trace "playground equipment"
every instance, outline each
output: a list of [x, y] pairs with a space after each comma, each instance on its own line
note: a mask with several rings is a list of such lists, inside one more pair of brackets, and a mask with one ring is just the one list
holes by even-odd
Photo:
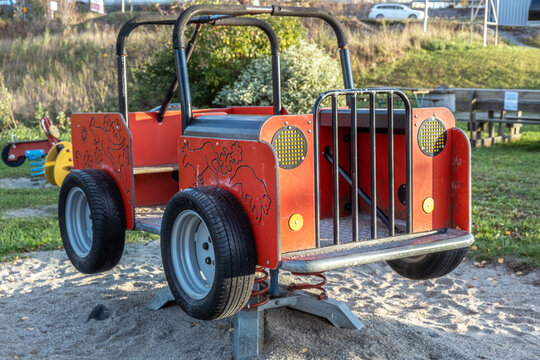
[[43, 150], [44, 154], [48, 153], [52, 146], [58, 143], [60, 134], [57, 127], [53, 125], [48, 117], [44, 117], [40, 119], [41, 127], [47, 138], [46, 140], [24, 141], [18, 141], [17, 137], [12, 133], [12, 142], [4, 147], [2, 153], [2, 161], [8, 166], [13, 167], [17, 167], [23, 164], [26, 159], [26, 152], [33, 150]]
[[[169, 287], [150, 305], [156, 309], [173, 298], [189, 316], [209, 320], [236, 315], [234, 357], [243, 358], [257, 354], [263, 310], [285, 306], [328, 318], [335, 325], [359, 329], [363, 325], [343, 303], [327, 298], [324, 271], [385, 260], [399, 274], [412, 279], [429, 279], [447, 274], [459, 264], [474, 239], [470, 232], [470, 150], [467, 136], [456, 127], [452, 113], [444, 108], [412, 109], [408, 98], [397, 89], [354, 89], [346, 35], [341, 23], [326, 11], [307, 7], [198, 5], [187, 9], [178, 17], [145, 17], [132, 19], [121, 28], [117, 42], [119, 98], [119, 113], [99, 113], [73, 114], [71, 122], [74, 168], [65, 178], [59, 195], [59, 225], [66, 253], [75, 267], [83, 273], [95, 273], [112, 269], [122, 257], [126, 228], [161, 234], [162, 259]], [[273, 106], [252, 106], [205, 109], [192, 109], [187, 64], [201, 26], [254, 26], [263, 30], [271, 42]], [[281, 100], [279, 42], [272, 28], [265, 22], [252, 16], [260, 14], [319, 18], [327, 22], [336, 33], [346, 89], [326, 91], [315, 100], [312, 114], [289, 115]], [[173, 38], [177, 72], [159, 109], [148, 112], [127, 112], [126, 41], [132, 30], [143, 25], [174, 25]], [[279, 270], [320, 278], [316, 285], [297, 284], [285, 289], [279, 285]], [[168, 110], [171, 98], [178, 87], [181, 99], [181, 110]], [[188, 42], [183, 35], [189, 24], [195, 27]], [[317, 297], [300, 294], [305, 288], [315, 289]], [[327, 108], [320, 106], [327, 99], [332, 105]], [[341, 98], [348, 106], [337, 107]], [[376, 108], [380, 98], [386, 106]], [[369, 108], [357, 107], [365, 100]]]
[[65, 141], [61, 141], [54, 145], [48, 152], [44, 165], [44, 174], [48, 182], [53, 185], [60, 187], [67, 175], [73, 168], [72, 143]]

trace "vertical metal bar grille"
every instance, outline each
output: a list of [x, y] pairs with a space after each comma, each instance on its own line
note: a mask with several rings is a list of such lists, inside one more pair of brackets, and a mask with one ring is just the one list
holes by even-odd
[[356, 94], [350, 97], [351, 119], [351, 133], [350, 137], [351, 141], [350, 155], [351, 161], [351, 200], [352, 222], [352, 241], [358, 241], [358, 196], [357, 192], [358, 186], [358, 147], [357, 143], [358, 141], [357, 118], [357, 103]]
[[[316, 246], [320, 248], [320, 216], [321, 212], [320, 165], [321, 153], [319, 141], [320, 111], [321, 104], [326, 98], [331, 97], [332, 144], [332, 154], [325, 153], [325, 158], [332, 163], [333, 195], [332, 207], [333, 211], [333, 226], [334, 244], [340, 244], [339, 211], [339, 176], [341, 175], [351, 184], [352, 241], [358, 241], [359, 231], [359, 210], [358, 195], [362, 198], [370, 208], [371, 232], [371, 239], [377, 239], [378, 216], [388, 227], [388, 236], [395, 236], [396, 231], [395, 222], [395, 180], [394, 103], [396, 97], [403, 101], [405, 110], [406, 164], [406, 230], [409, 234], [412, 230], [412, 156], [411, 105], [405, 94], [399, 90], [389, 89], [352, 89], [350, 90], [334, 90], [323, 93], [318, 98], [313, 108], [314, 131], [315, 205], [315, 228]], [[388, 217], [377, 206], [377, 163], [376, 148], [377, 118], [376, 107], [377, 95], [386, 95], [387, 104], [386, 111], [386, 119], [388, 131], [388, 189]], [[369, 108], [370, 173], [370, 195], [365, 194], [358, 186], [359, 179], [358, 168], [358, 96], [365, 96], [369, 99]], [[351, 132], [350, 137], [350, 176], [339, 164], [338, 96], [344, 96], [348, 99]]]
[[339, 244], [339, 175], [339, 149], [339, 134], [337, 100], [337, 95], [332, 95], [332, 125], [333, 159], [333, 224], [334, 240], [334, 244]]
[[395, 211], [394, 188], [394, 117], [393, 102], [394, 100], [392, 91], [387, 95], [387, 116], [388, 122], [387, 126], [388, 130], [388, 194], [389, 212], [388, 216], [389, 222], [389, 236], [395, 236]]
[[377, 236], [377, 199], [376, 192], [377, 188], [376, 183], [376, 123], [375, 100], [376, 93], [371, 91], [369, 99], [370, 125], [370, 147], [371, 191], [371, 204], [370, 208], [371, 212], [371, 238], [376, 240]]

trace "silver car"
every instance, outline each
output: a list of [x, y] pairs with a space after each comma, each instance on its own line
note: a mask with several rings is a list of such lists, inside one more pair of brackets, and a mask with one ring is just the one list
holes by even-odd
[[423, 19], [425, 14], [422, 11], [414, 10], [405, 5], [390, 3], [386, 3], [384, 4], [379, 4], [374, 6], [369, 13], [368, 18], [373, 19], [412, 19], [410, 20]]

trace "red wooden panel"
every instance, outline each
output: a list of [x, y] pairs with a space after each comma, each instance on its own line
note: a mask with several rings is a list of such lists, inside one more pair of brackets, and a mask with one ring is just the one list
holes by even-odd
[[[451, 129], [455, 127], [454, 115], [446, 108], [422, 108], [413, 110], [412, 145], [413, 191], [413, 201], [412, 205], [413, 217], [412, 232], [420, 232], [435, 229], [451, 227], [453, 211], [452, 206], [452, 183], [453, 179], [452, 160], [453, 133]], [[447, 137], [446, 146], [437, 156], [427, 156], [421, 150], [418, 144], [418, 131], [423, 122], [432, 117], [438, 118], [445, 124]], [[432, 197], [434, 201], [434, 211], [428, 214], [423, 211], [422, 204], [427, 197]]]
[[462, 130], [455, 128], [451, 130], [453, 134], [453, 151], [452, 155], [453, 177], [453, 212], [454, 226], [470, 232], [472, 231], [471, 218], [471, 160], [470, 143], [466, 135]]
[[[315, 248], [314, 199], [314, 175], [313, 134], [312, 115], [287, 115], [273, 117], [267, 120], [261, 130], [261, 140], [271, 143], [274, 136], [278, 130], [285, 126], [293, 126], [298, 128], [304, 133], [307, 143], [307, 153], [303, 162], [297, 167], [293, 169], [285, 169], [278, 166], [280, 210], [280, 226], [281, 252], [284, 253], [297, 250]], [[294, 214], [300, 214], [303, 219], [303, 225], [300, 230], [294, 231], [289, 227], [289, 219]]]
[[273, 150], [267, 143], [252, 141], [243, 141], [201, 138], [186, 136], [181, 136], [178, 143], [179, 183], [180, 190], [192, 187], [203, 186], [218, 186], [232, 193], [243, 207], [250, 220], [251, 226], [254, 234], [259, 265], [270, 268], [276, 268], [280, 259], [278, 229], [279, 210], [275, 155]]
[[134, 181], [135, 187], [135, 207], [144, 206], [150, 206], [167, 204], [170, 199], [178, 192], [178, 183], [173, 179], [171, 171], [164, 173], [140, 174], [135, 175]]
[[117, 184], [123, 199], [126, 218], [126, 228], [131, 229], [134, 225], [134, 209], [131, 140], [131, 136], [120, 113], [77, 113], [71, 115], [71, 127], [75, 169], [100, 169], [111, 175]]

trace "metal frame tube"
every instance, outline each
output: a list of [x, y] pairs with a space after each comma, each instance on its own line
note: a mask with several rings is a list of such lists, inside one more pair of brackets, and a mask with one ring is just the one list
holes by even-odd
[[394, 133], [393, 94], [392, 92], [387, 95], [387, 107], [388, 125], [387, 123], [388, 131], [388, 177], [388, 190], [389, 212], [388, 216], [389, 222], [389, 236], [395, 236], [395, 211], [394, 188]]
[[376, 240], [377, 236], [377, 196], [376, 192], [377, 188], [376, 181], [376, 125], [375, 100], [376, 92], [370, 92], [369, 98], [370, 116], [370, 159], [371, 191], [370, 197], [371, 199], [370, 213], [371, 217], [371, 238]]
[[119, 112], [123, 115], [126, 125], [129, 125], [128, 112], [127, 89], [127, 72], [126, 55], [117, 56], [118, 85], [119, 107]]
[[351, 209], [353, 218], [352, 221], [352, 241], [358, 241], [358, 231], [359, 233], [358, 224], [358, 196], [357, 192], [358, 186], [358, 145], [357, 114], [357, 102], [356, 95], [350, 96], [351, 122], [350, 150], [351, 166]]
[[[212, 16], [204, 16], [194, 17], [189, 20], [189, 23], [198, 24], [191, 38], [186, 47], [186, 62], [189, 61], [193, 48], [193, 43], [197, 34], [200, 25], [208, 23], [214, 26], [249, 26], [258, 27], [267, 35], [270, 42], [272, 58], [272, 75], [274, 92], [273, 99], [274, 114], [280, 114], [282, 106], [281, 101], [281, 91], [279, 57], [280, 50], [278, 37], [272, 27], [264, 20], [253, 18], [232, 18], [226, 15], [216, 15]], [[124, 24], [120, 30], [117, 39], [116, 45], [118, 77], [119, 109], [128, 124], [127, 78], [126, 53], [126, 47], [127, 39], [133, 30], [142, 25], [175, 25], [177, 18], [174, 16], [143, 16], [133, 18]], [[161, 122], [175, 91], [177, 90], [177, 76], [172, 80], [157, 117], [159, 123]]]
[[[173, 33], [173, 46], [175, 50], [183, 49], [186, 45], [185, 41], [184, 30], [191, 18], [197, 15], [208, 15], [219, 14], [223, 16], [235, 16], [266, 14], [274, 16], [311, 17], [319, 18], [327, 22], [333, 29], [336, 34], [338, 42], [338, 46], [341, 52], [344, 82], [346, 87], [351, 89], [354, 87], [350, 62], [350, 57], [347, 48], [347, 40], [345, 31], [343, 26], [338, 19], [322, 9], [312, 8], [272, 6], [263, 6], [259, 7], [244, 5], [195, 5], [183, 11], [180, 15], [175, 23]], [[182, 123], [187, 125], [192, 118], [191, 104], [186, 104], [182, 103]], [[179, 78], [179, 82], [184, 82], [189, 81], [187, 73], [177, 68], [177, 74], [184, 76]], [[185, 86], [180, 86], [180, 91], [189, 91], [189, 85]], [[181, 95], [182, 99], [190, 99], [190, 95]]]
[[[184, 48], [176, 49], [175, 52], [177, 75], [178, 80], [179, 78], [179, 85], [181, 98], [182, 116], [182, 132], [186, 128], [188, 124], [188, 120], [191, 116], [192, 113], [188, 74], [186, 52]], [[189, 117], [187, 116], [189, 113]]]
[[332, 95], [332, 131], [333, 153], [333, 224], [334, 240], [334, 244], [340, 244], [339, 233], [339, 165], [339, 132], [337, 108], [337, 95]]
[[[389, 233], [395, 236], [395, 224], [394, 165], [394, 100], [395, 96], [399, 97], [404, 103], [406, 122], [405, 126], [406, 146], [406, 202], [407, 212], [406, 219], [407, 233], [412, 233], [412, 211], [411, 207], [412, 201], [412, 115], [410, 102], [406, 95], [399, 89], [363, 89], [333, 90], [325, 92], [318, 97], [313, 107], [314, 131], [314, 173], [315, 195], [315, 236], [316, 248], [320, 247], [320, 145], [318, 139], [319, 133], [320, 113], [319, 109], [323, 101], [328, 97], [332, 97], [332, 122], [333, 126], [332, 135], [334, 145], [336, 141], [337, 109], [337, 96], [348, 96], [351, 108], [358, 104], [356, 96], [365, 94], [369, 95], [370, 117], [370, 143], [371, 180], [371, 199], [357, 187], [357, 193], [371, 208], [371, 232], [373, 240], [377, 238], [377, 216], [390, 228]], [[390, 179], [388, 188], [390, 205], [390, 219], [386, 218], [385, 214], [377, 207], [376, 200], [376, 144], [375, 140], [376, 134], [375, 97], [378, 94], [386, 94], [388, 101], [388, 147], [389, 151], [388, 162]], [[354, 183], [350, 176], [339, 166], [337, 154], [331, 154], [327, 148], [323, 156], [332, 163], [334, 178], [336, 165], [341, 176], [345, 178], [353, 189]], [[351, 130], [355, 125], [355, 118], [351, 112]], [[351, 139], [353, 143], [358, 141], [351, 133]], [[352, 151], [354, 147], [351, 147], [351, 158], [355, 157]], [[357, 171], [351, 163], [351, 171]], [[334, 196], [334, 209], [336, 206], [336, 196]]]

